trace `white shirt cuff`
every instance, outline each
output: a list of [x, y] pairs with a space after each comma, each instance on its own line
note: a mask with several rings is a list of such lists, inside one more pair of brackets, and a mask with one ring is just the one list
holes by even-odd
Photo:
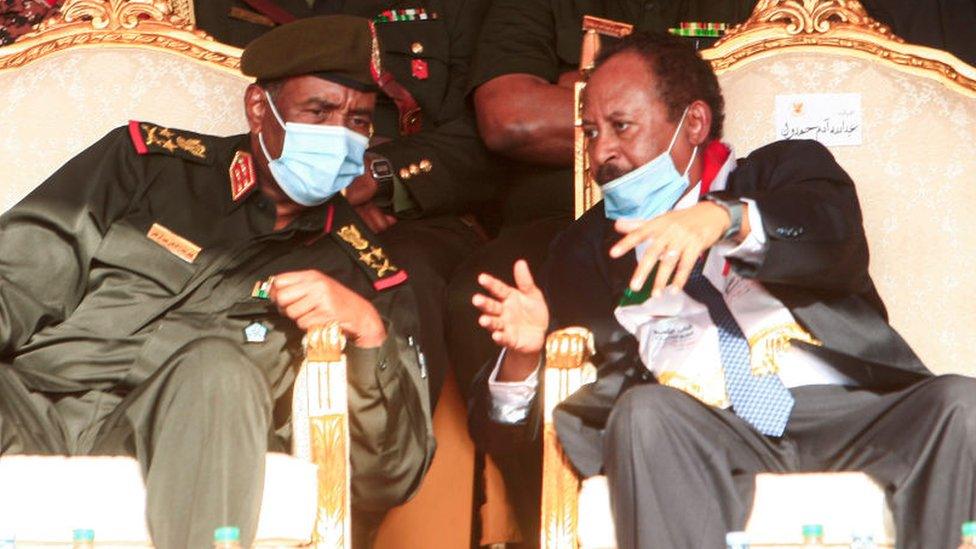
[[740, 200], [747, 205], [747, 211], [750, 227], [750, 232], [742, 242], [737, 245], [731, 240], [724, 240], [718, 244], [718, 250], [723, 257], [738, 259], [754, 265], [760, 264], [765, 252], [766, 236], [763, 229], [761, 214], [754, 200], [744, 198]]
[[524, 422], [529, 413], [538, 385], [538, 368], [524, 380], [511, 382], [497, 381], [497, 377], [503, 360], [505, 356], [505, 350], [502, 350], [488, 381], [489, 390], [492, 400], [491, 419], [497, 423], [508, 424], [515, 424]]

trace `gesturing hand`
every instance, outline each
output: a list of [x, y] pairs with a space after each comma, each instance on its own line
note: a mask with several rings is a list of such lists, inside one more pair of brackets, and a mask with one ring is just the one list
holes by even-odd
[[619, 258], [643, 242], [647, 242], [649, 246], [639, 261], [630, 281], [630, 288], [636, 291], [641, 289], [655, 265], [660, 264], [653, 283], [652, 296], [657, 296], [668, 284], [668, 280], [674, 275], [671, 285], [676, 288], [683, 288], [696, 262], [703, 252], [719, 241], [731, 222], [725, 209], [711, 202], [701, 202], [693, 207], [669, 212], [648, 221], [618, 220], [614, 228], [625, 236], [610, 249], [610, 257]]
[[543, 294], [535, 284], [527, 263], [522, 259], [514, 264], [513, 272], [516, 286], [513, 287], [487, 274], [480, 274], [478, 281], [490, 295], [476, 294], [472, 297], [472, 302], [482, 313], [479, 319], [479, 324], [491, 332], [492, 340], [513, 352], [524, 354], [537, 354], [543, 349], [549, 320], [549, 314]]
[[299, 328], [304, 330], [333, 321], [338, 321], [341, 329], [352, 342], [360, 347], [375, 347], [381, 345], [386, 337], [385, 327], [377, 311], [370, 302], [332, 278], [316, 270], [306, 270], [279, 274], [274, 277], [269, 294], [270, 300], [276, 304], [280, 313], [296, 322]]

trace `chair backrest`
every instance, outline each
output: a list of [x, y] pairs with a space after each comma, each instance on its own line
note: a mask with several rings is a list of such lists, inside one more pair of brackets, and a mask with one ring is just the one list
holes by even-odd
[[193, 27], [192, 0], [67, 0], [59, 15], [41, 24], [33, 33], [0, 50], [0, 144], [0, 164], [6, 173], [0, 188], [0, 212], [7, 210], [69, 159], [110, 130], [133, 119], [204, 133], [228, 135], [247, 131], [243, 110], [243, 91], [250, 80], [238, 71], [241, 50], [214, 41]]
[[[941, 51], [907, 44], [869, 17], [859, 2], [847, 0], [761, 0], [749, 21], [732, 30], [724, 40], [702, 54], [716, 68], [726, 101], [725, 139], [734, 145], [739, 157], [792, 131], [823, 140], [857, 184], [871, 255], [871, 273], [889, 310], [890, 320], [932, 370], [976, 375], [976, 367], [968, 358], [968, 346], [976, 337], [976, 300], [968, 298], [976, 285], [976, 219], [970, 212], [976, 204], [976, 156], [971, 149], [976, 141], [976, 69]], [[850, 110], [848, 121], [835, 119], [813, 130], [809, 123], [790, 126], [783, 112], [777, 122], [777, 97], [785, 111], [805, 109], [819, 102], [834, 103], [818, 114], [843, 117]], [[860, 145], [829, 145], [835, 139], [853, 139], [859, 128]], [[847, 97], [814, 97], [826, 93], [843, 93]]]

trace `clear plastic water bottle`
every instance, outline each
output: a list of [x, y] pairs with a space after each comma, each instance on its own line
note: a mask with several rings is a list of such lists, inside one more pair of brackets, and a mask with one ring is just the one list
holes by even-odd
[[972, 521], [967, 521], [962, 524], [961, 529], [962, 542], [959, 547], [959, 549], [976, 549], [976, 522]]
[[824, 547], [824, 529], [822, 524], [804, 524], [802, 527], [803, 547], [813, 548], [814, 547]]
[[742, 531], [735, 531], [726, 533], [726, 549], [749, 549], [750, 545], [748, 535]]
[[93, 549], [95, 546], [95, 534], [93, 529], [75, 529], [73, 532], [73, 549]]
[[873, 533], [869, 530], [855, 530], [852, 534], [850, 548], [853, 549], [876, 549], [877, 545], [874, 540]]
[[223, 526], [214, 530], [213, 549], [242, 549], [240, 538], [240, 531], [238, 527], [234, 526]]

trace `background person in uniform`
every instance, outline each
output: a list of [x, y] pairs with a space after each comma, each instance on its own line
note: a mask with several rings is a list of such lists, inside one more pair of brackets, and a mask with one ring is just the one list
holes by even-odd
[[[289, 392], [300, 359], [303, 330], [335, 320], [347, 336], [353, 508], [357, 542], [365, 542], [366, 515], [378, 515], [412, 495], [430, 462], [434, 448], [427, 386], [418, 360], [416, 303], [404, 272], [391, 260], [339, 191], [361, 172], [375, 98], [370, 62], [372, 38], [366, 19], [344, 16], [313, 18], [277, 29], [250, 45], [242, 58], [242, 70], [259, 81], [248, 87], [243, 101], [251, 133], [222, 139], [136, 122], [112, 132], [68, 163], [0, 219], [0, 454], [133, 455], [141, 462], [147, 487], [148, 521], [155, 545], [162, 548], [208, 547], [216, 526], [240, 525], [245, 546], [253, 543], [261, 499], [266, 451], [287, 449]], [[308, 35], [330, 38], [310, 42]]]
[[976, 380], [957, 376], [933, 376], [887, 322], [885, 310], [868, 273], [868, 250], [853, 182], [822, 145], [811, 141], [781, 141], [762, 147], [739, 162], [721, 139], [724, 106], [718, 83], [707, 62], [673, 36], [637, 34], [604, 51], [585, 91], [583, 118], [593, 175], [604, 189], [604, 199], [557, 239], [544, 275], [545, 299], [523, 261], [515, 265], [515, 287], [486, 275], [480, 279], [490, 293], [473, 299], [484, 314], [481, 320], [506, 351], [481, 389], [477, 414], [502, 452], [515, 442], [539, 436], [540, 406], [534, 397], [547, 327], [586, 326], [594, 331], [598, 382], [583, 387], [558, 407], [554, 417], [563, 448], [582, 475], [607, 474], [619, 547], [722, 547], [725, 532], [743, 529], [751, 506], [756, 472], [865, 471], [886, 489], [893, 510], [899, 547], [950, 548], [958, 544], [958, 528], [976, 510]]
[[[500, 187], [494, 208], [498, 237], [462, 264], [448, 288], [449, 348], [461, 390], [470, 397], [473, 380], [483, 364], [497, 352], [492, 340], [477, 325], [478, 310], [471, 306], [471, 296], [478, 291], [477, 274], [487, 272], [511, 284], [511, 264], [521, 257], [534, 267], [541, 266], [553, 237], [573, 219], [573, 86], [579, 71], [583, 15], [594, 15], [634, 24], [637, 30], [665, 30], [686, 21], [737, 23], [747, 19], [755, 0], [694, 0], [687, 2], [624, 0], [585, 2], [570, 0], [494, 0], [486, 17], [472, 65], [469, 89], [475, 106], [480, 133], [489, 149], [497, 155]], [[540, 449], [519, 454], [493, 455], [502, 472], [525, 539], [531, 545], [537, 543], [540, 495]], [[475, 430], [472, 434], [476, 441], [483, 437]]]
[[495, 179], [490, 176], [490, 158], [477, 133], [473, 111], [465, 97], [469, 63], [488, 0], [317, 0], [310, 2], [303, 0], [209, 0], [196, 3], [197, 25], [220, 41], [240, 47], [283, 22], [315, 15], [342, 13], [373, 19], [381, 51], [381, 87], [374, 116], [374, 135], [366, 155], [366, 171], [349, 186], [346, 196], [369, 226], [380, 235], [392, 257], [409, 272], [420, 298], [432, 397], [436, 401], [449, 362], [443, 348], [444, 293], [447, 282], [457, 265], [486, 240], [471, 215], [479, 212], [495, 193]]

